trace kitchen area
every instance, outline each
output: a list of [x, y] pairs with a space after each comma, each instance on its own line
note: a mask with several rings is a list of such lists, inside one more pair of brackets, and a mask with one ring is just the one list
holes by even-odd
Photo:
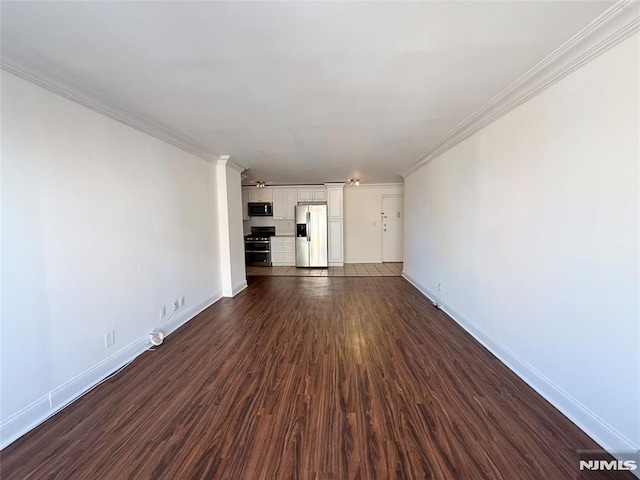
[[337, 184], [282, 186], [246, 186], [242, 188], [243, 224], [245, 248], [245, 262], [247, 267], [277, 267], [326, 268], [343, 266], [343, 183]]
[[[242, 205], [246, 275], [251, 276], [279, 275], [288, 276], [399, 276], [402, 272], [402, 256], [383, 259], [379, 249], [382, 245], [382, 236], [387, 235], [387, 223], [393, 218], [402, 216], [397, 212], [387, 218], [379, 209], [384, 207], [384, 196], [402, 197], [402, 186], [396, 184], [363, 186], [351, 188], [343, 183], [328, 183], [320, 185], [293, 185], [267, 186], [259, 181], [258, 185], [242, 186]], [[346, 198], [350, 198], [350, 215], [347, 214]], [[350, 253], [345, 252], [348, 241], [350, 246]], [[351, 223], [348, 229], [346, 224], [348, 219]]]

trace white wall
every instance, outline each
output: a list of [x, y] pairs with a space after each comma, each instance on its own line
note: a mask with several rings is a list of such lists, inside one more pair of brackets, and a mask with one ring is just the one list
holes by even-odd
[[640, 448], [639, 203], [639, 153], [638, 38], [637, 34], [609, 51], [409, 176], [405, 183], [405, 275], [432, 296], [439, 281], [443, 283], [444, 307], [606, 448]]
[[344, 221], [345, 263], [377, 263], [382, 262], [382, 237], [381, 222], [382, 194], [403, 194], [404, 188], [403, 184], [379, 184], [375, 185], [362, 185], [355, 187], [344, 187]]
[[[187, 304], [174, 315], [172, 329], [220, 297], [214, 165], [7, 73], [2, 72], [2, 202], [1, 419], [2, 443], [7, 443], [122, 362], [141, 351], [151, 329], [159, 323], [158, 307], [165, 304], [170, 311], [172, 300], [184, 295]], [[104, 334], [114, 329], [116, 333], [116, 344], [105, 349]], [[48, 393], [53, 392], [51, 409]]]

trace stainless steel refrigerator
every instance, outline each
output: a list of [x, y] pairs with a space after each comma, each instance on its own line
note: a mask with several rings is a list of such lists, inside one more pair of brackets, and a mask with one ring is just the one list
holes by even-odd
[[295, 207], [296, 229], [296, 267], [328, 267], [328, 248], [327, 225], [327, 204], [300, 204]]

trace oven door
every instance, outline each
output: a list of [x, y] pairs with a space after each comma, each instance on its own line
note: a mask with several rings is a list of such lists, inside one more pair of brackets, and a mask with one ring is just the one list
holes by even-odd
[[255, 241], [247, 240], [245, 243], [245, 262], [247, 266], [271, 266], [270, 249], [270, 241]]

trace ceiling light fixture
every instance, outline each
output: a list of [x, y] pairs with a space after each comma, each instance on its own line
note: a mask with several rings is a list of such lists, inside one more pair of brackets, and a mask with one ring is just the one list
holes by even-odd
[[266, 182], [262, 181], [258, 181], [256, 185], [258, 189], [259, 188], [264, 188], [266, 186]]
[[348, 185], [351, 186], [359, 186], [360, 182], [361, 181], [357, 178], [350, 178], [348, 181]]

